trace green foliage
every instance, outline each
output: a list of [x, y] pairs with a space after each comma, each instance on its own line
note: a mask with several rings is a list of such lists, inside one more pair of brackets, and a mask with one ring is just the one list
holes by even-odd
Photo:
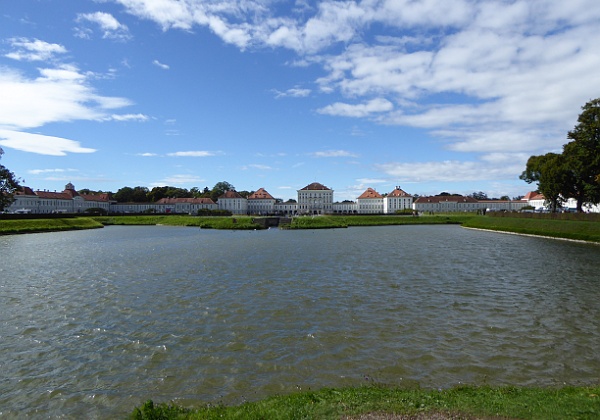
[[600, 387], [529, 388], [517, 387], [460, 386], [444, 390], [414, 388], [410, 389], [372, 385], [360, 387], [335, 389], [327, 388], [316, 391], [302, 392], [284, 396], [277, 396], [236, 406], [204, 406], [190, 411], [167, 404], [154, 404], [150, 401], [133, 411], [131, 419], [326, 419], [355, 418], [368, 414], [383, 418], [393, 415], [417, 416], [424, 418], [437, 415], [441, 418], [492, 418], [555, 419], [597, 419], [600, 414]]
[[[19, 181], [12, 172], [2, 165], [0, 165], [0, 212], [4, 211], [14, 200], [14, 193], [20, 188]], [[0, 159], [4, 152], [0, 147]]]
[[600, 204], [600, 98], [589, 101], [582, 108], [582, 112], [578, 118], [578, 124], [567, 135], [570, 142], [564, 145], [562, 154], [549, 153], [541, 156], [531, 156], [527, 163], [526, 169], [519, 177], [529, 183], [536, 182], [539, 190], [550, 202], [553, 211], [559, 208], [562, 200], [574, 197], [577, 201], [577, 211], [582, 212], [584, 203]]
[[538, 182], [538, 189], [550, 203], [551, 212], [555, 212], [561, 207], [565, 200], [565, 197], [570, 197], [570, 189], [574, 182], [566, 160], [563, 155], [552, 153], [547, 153], [546, 155], [538, 156], [533, 156], [529, 158], [526, 166], [526, 170], [519, 177], [529, 183], [534, 182]]
[[112, 197], [118, 202], [147, 202], [148, 200], [147, 195], [149, 192], [148, 188], [139, 186], [133, 188], [129, 187], [124, 187], [118, 190]]
[[231, 184], [225, 181], [220, 181], [222, 182], [217, 182], [210, 192], [210, 198], [215, 202], [217, 202], [219, 197], [225, 193], [226, 192], [231, 190], [235, 190], [235, 187]]

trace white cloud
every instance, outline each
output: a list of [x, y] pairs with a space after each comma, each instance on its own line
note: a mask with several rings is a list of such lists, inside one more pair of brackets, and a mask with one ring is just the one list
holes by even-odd
[[315, 157], [321, 158], [338, 157], [357, 157], [357, 155], [345, 150], [327, 150], [329, 151], [324, 151], [314, 152], [312, 155]]
[[68, 65], [64, 65], [54, 68], [45, 68], [39, 69], [40, 77], [32, 79], [9, 69], [0, 70], [0, 127], [15, 129], [26, 129], [36, 127], [55, 122], [65, 122], [77, 120], [101, 120], [107, 117], [107, 110], [127, 106], [132, 103], [124, 98], [102, 96], [97, 94], [87, 81], [88, 76], [75, 67]]
[[27, 173], [35, 175], [38, 175], [48, 173], [59, 173], [72, 172], [76, 172], [79, 170], [73, 169], [34, 169], [32, 170], [28, 170]]
[[220, 153], [217, 152], [207, 151], [182, 151], [178, 152], [168, 153], [167, 156], [176, 157], [208, 157], [215, 156]]
[[274, 89], [273, 88], [273, 92], [274, 94], [277, 99], [285, 97], [306, 97], [310, 95], [311, 91], [310, 89], [294, 88], [292, 88], [285, 91], [281, 91]]
[[399, 163], [388, 163], [375, 165], [376, 169], [402, 182], [454, 182], [477, 181], [511, 178], [517, 173], [522, 172], [523, 166], [522, 162], [514, 163], [491, 165], [487, 163], [479, 162], [445, 161], [440, 162]]
[[146, 152], [144, 153], [138, 153], [137, 156], [148, 157], [154, 157], [159, 155], [155, 153]]
[[170, 66], [162, 63], [157, 60], [153, 60], [152, 64], [153, 63], [156, 66], [164, 70], [169, 70], [170, 68]]
[[[199, 0], [112, 0], [126, 7], [127, 13], [156, 22], [165, 30], [175, 28], [190, 31], [196, 26], [209, 28], [224, 41], [243, 49], [254, 47], [283, 48], [296, 52], [298, 57], [288, 60], [299, 65], [318, 65], [325, 73], [315, 81], [323, 94], [340, 94], [344, 98], [317, 110], [320, 114], [370, 119], [385, 124], [415, 127], [427, 130], [454, 152], [475, 153], [486, 156], [508, 150], [520, 153], [535, 153], [558, 147], [574, 124], [581, 105], [594, 96], [593, 88], [600, 85], [600, 56], [597, 51], [600, 40], [600, 3], [596, 0], [576, 0], [565, 2], [542, 0], [485, 1], [481, 0], [443, 0], [345, 1], [323, 0], [310, 7], [307, 2], [297, 3], [297, 12], [286, 16], [278, 14], [283, 8], [269, 7], [270, 3], [257, 0], [208, 2]], [[482, 160], [462, 165], [452, 161], [441, 164], [441, 168], [455, 167], [466, 176], [479, 171]], [[307, 89], [274, 92], [279, 97], [308, 95]], [[498, 170], [495, 174], [507, 174], [506, 170]], [[386, 28], [379, 34], [376, 28]]]
[[11, 38], [8, 41], [15, 50], [5, 55], [5, 57], [20, 61], [46, 61], [52, 59], [57, 54], [63, 54], [67, 52], [67, 49], [63, 46], [59, 44], [49, 43], [37, 39], [19, 38]]
[[[95, 12], [93, 13], [79, 14], [76, 20], [79, 23], [84, 23], [89, 22], [97, 25], [103, 33], [102, 37], [108, 39], [127, 40], [131, 38], [127, 25], [122, 24], [115, 18], [111, 14], [103, 12]], [[81, 38], [90, 39], [92, 31], [85, 27], [76, 28], [76, 36]]]
[[198, 184], [206, 181], [202, 178], [194, 175], [186, 174], [178, 174], [169, 176], [160, 181], [150, 184], [153, 186], [163, 186], [167, 185], [174, 186], [185, 184]]
[[111, 120], [123, 122], [131, 121], [135, 121], [144, 122], [149, 120], [149, 116], [142, 114], [137, 113], [139, 114], [123, 114], [119, 115], [115, 114], [111, 115], [108, 119]]
[[361, 118], [367, 117], [375, 113], [380, 113], [393, 110], [393, 105], [389, 100], [379, 98], [378, 99], [374, 99], [362, 104], [355, 104], [355, 105], [337, 102], [317, 110], [319, 113], [328, 115]]
[[259, 164], [250, 164], [245, 166], [241, 169], [245, 170], [250, 169], [267, 170], [271, 170], [273, 169], [271, 166]]
[[22, 151], [45, 155], [58, 156], [63, 156], [69, 153], [92, 153], [96, 151], [95, 149], [81, 147], [79, 142], [67, 139], [56, 137], [30, 133], [0, 129], [0, 145]]

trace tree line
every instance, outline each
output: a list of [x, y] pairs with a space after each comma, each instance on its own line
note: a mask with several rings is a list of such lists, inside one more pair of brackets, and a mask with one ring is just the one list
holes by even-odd
[[538, 156], [532, 156], [528, 159], [525, 170], [519, 178], [529, 183], [536, 182], [540, 193], [544, 195], [552, 212], [556, 212], [570, 197], [577, 201], [577, 212], [584, 212], [584, 204], [594, 205], [600, 203], [600, 98], [588, 102], [583, 106], [576, 125], [567, 135], [569, 142], [563, 145], [562, 153], [549, 153]]

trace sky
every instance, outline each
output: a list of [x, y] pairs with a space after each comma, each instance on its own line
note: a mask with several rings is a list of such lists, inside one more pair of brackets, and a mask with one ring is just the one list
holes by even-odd
[[361, 1], [249, 0], [0, 0], [0, 146], [5, 152], [0, 162], [34, 190], [62, 190], [69, 181], [77, 188], [115, 192], [126, 186], [204, 188], [225, 180], [240, 190], [265, 189], [278, 199], [296, 198], [298, 190], [315, 181], [334, 190], [335, 201], [354, 200], [369, 187], [386, 194], [398, 186], [410, 194], [433, 195], [443, 192], [462, 194], [483, 191], [491, 197], [523, 195], [536, 188], [519, 179], [529, 156], [561, 151], [584, 103], [600, 96], [600, 1], [594, 0], [369, 0]]

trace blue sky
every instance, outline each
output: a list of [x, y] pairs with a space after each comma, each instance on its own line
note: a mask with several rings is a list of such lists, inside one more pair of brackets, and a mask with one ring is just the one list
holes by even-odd
[[68, 181], [80, 188], [115, 192], [123, 186], [211, 187], [219, 181], [228, 181], [239, 190], [266, 189], [277, 198], [295, 198], [297, 190], [316, 180], [335, 190], [335, 200], [354, 199], [369, 186], [384, 194], [399, 185], [410, 194], [467, 193], [482, 191], [493, 197], [523, 195], [533, 187], [518, 179], [529, 156], [560, 150], [584, 103], [600, 95], [600, 3], [596, 0], [452, 0], [370, 0], [366, 1], [202, 0], [0, 0], [0, 146], [6, 151], [1, 162], [34, 189], [62, 190]]

